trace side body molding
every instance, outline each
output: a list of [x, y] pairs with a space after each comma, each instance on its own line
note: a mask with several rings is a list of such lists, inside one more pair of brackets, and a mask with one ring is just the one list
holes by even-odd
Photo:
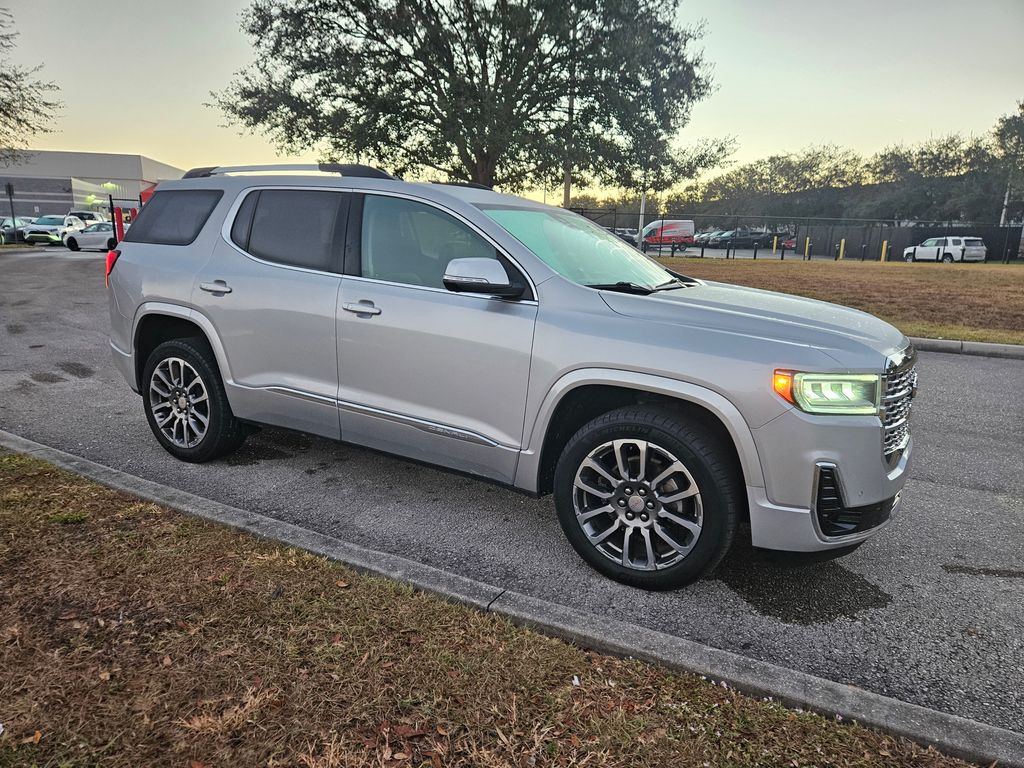
[[737, 408], [725, 397], [704, 387], [660, 376], [622, 370], [598, 368], [584, 368], [569, 372], [556, 381], [548, 391], [536, 412], [532, 425], [528, 423], [524, 450], [520, 454], [514, 485], [530, 492], [537, 492], [539, 484], [541, 452], [549, 424], [558, 404], [567, 393], [578, 387], [588, 385], [611, 385], [660, 394], [691, 402], [704, 407], [717, 416], [724, 425], [732, 438], [740, 460], [745, 482], [748, 487], [764, 487], [764, 479], [760, 461], [750, 428]]

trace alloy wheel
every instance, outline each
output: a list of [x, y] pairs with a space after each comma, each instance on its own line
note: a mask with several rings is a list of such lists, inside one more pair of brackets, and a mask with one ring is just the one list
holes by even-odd
[[644, 571], [659, 570], [675, 565], [688, 556], [700, 537], [704, 521], [700, 489], [688, 468], [669, 451], [652, 442], [631, 438], [608, 441], [595, 448], [581, 463], [574, 478], [573, 503], [577, 521], [592, 546], [607, 558], [627, 568]]
[[177, 357], [169, 357], [160, 361], [154, 370], [149, 383], [149, 406], [156, 425], [165, 438], [177, 446], [183, 448], [192, 448], [199, 444], [206, 435], [210, 419], [210, 402], [206, 386], [197, 371], [186, 361]]

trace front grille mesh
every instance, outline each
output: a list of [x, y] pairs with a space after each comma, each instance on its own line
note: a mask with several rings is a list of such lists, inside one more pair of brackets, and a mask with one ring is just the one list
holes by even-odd
[[884, 410], [883, 423], [884, 430], [883, 455], [887, 460], [905, 447], [909, 438], [909, 422], [912, 400], [917, 383], [917, 374], [914, 355], [910, 355], [902, 365], [892, 370], [886, 377], [886, 386], [882, 404]]

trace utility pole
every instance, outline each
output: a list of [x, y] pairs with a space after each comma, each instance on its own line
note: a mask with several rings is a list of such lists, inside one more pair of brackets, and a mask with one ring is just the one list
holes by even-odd
[[1012, 169], [1008, 175], [1007, 183], [1003, 202], [1000, 220], [1000, 226], [1006, 226], [1006, 219], [1011, 189]]
[[14, 192], [13, 183], [7, 182], [5, 186], [5, 190], [8, 198], [11, 214], [12, 228], [14, 235], [14, 242], [17, 243], [17, 235], [18, 229], [13, 200]]
[[574, 129], [574, 101], [576, 86], [576, 17], [574, 5], [570, 8], [573, 20], [570, 32], [570, 63], [566, 134], [565, 159], [563, 182], [563, 208], [569, 209], [571, 201]]
[[638, 228], [637, 233], [637, 246], [642, 247], [642, 230], [643, 232], [646, 204], [647, 168], [645, 164], [642, 176], [642, 185]]

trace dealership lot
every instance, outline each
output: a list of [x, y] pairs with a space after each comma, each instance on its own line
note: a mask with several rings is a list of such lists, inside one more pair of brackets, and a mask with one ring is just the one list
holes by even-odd
[[729, 558], [717, 578], [676, 593], [645, 594], [603, 579], [578, 560], [560, 533], [550, 499], [535, 500], [498, 487], [362, 450], [279, 430], [265, 430], [227, 460], [201, 466], [175, 462], [156, 444], [145, 422], [140, 403], [111, 367], [107, 342], [107, 307], [102, 285], [102, 256], [46, 250], [29, 256], [0, 254], [4, 282], [0, 303], [0, 428], [110, 466], [227, 503], [284, 519], [374, 549], [389, 551], [499, 586], [678, 635], [999, 726], [1020, 730], [1024, 699], [1024, 485], [1024, 404], [1006, 389], [1024, 378], [1024, 362], [921, 353], [921, 391], [914, 419], [917, 456], [903, 511], [890, 529], [852, 555], [837, 562], [800, 566], [752, 560], [742, 550]]

